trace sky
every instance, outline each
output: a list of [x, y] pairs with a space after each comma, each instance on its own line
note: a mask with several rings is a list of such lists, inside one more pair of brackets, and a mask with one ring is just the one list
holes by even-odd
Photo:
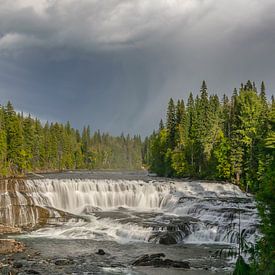
[[233, 89], [249, 79], [259, 85], [261, 81], [265, 81], [268, 97], [275, 93], [275, 0], [74, 0], [0, 0], [0, 104], [5, 104], [9, 99], [18, 111], [23, 111], [39, 118], [43, 121], [71, 122], [72, 126], [80, 129], [85, 125], [90, 124], [92, 129], [117, 135], [124, 133], [147, 135], [157, 128], [160, 118], [165, 118], [166, 106], [170, 97], [176, 99], [187, 99], [190, 92], [198, 94], [202, 80], [206, 80], [209, 93], [231, 94]]

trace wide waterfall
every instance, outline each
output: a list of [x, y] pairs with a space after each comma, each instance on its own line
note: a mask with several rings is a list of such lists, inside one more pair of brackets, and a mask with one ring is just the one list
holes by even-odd
[[109, 179], [56, 179], [35, 179], [16, 182], [7, 181], [1, 185], [1, 202], [0, 223], [23, 226], [44, 226], [32, 232], [30, 236], [35, 237], [107, 240], [112, 240], [120, 243], [135, 242], [147, 242], [167, 244], [182, 243], [236, 243], [236, 234], [226, 234], [232, 229], [237, 229], [240, 217], [242, 228], [246, 229], [246, 237], [253, 242], [257, 232], [258, 217], [254, 200], [252, 196], [245, 194], [237, 187], [231, 184], [194, 181], [177, 181]]
[[31, 190], [34, 201], [37, 205], [44, 206], [50, 206], [76, 214], [80, 214], [86, 209], [90, 207], [97, 207], [103, 209], [110, 209], [120, 207], [124, 207], [142, 210], [148, 210], [164, 208], [176, 202], [175, 198], [172, 193], [172, 186], [168, 184], [149, 184], [141, 181], [113, 180], [90, 180], [47, 180], [27, 181], [27, 186], [29, 190]]

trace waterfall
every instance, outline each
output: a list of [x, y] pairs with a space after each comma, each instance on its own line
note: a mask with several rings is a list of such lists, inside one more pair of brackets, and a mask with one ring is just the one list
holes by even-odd
[[167, 184], [149, 184], [142, 181], [116, 180], [76, 180], [49, 180], [50, 179], [41, 180], [27, 181], [26, 184], [27, 188], [31, 191], [33, 200], [37, 205], [44, 206], [49, 206], [76, 214], [81, 214], [84, 209], [89, 206], [96, 207], [103, 209], [107, 209], [120, 207], [124, 207], [143, 210], [150, 209], [156, 209], [165, 207], [170, 204], [176, 203], [171, 193], [171, 186]]
[[[35, 237], [68, 238], [88, 238], [110, 240], [121, 242], [137, 241], [156, 242], [167, 244], [183, 242], [200, 243], [206, 242], [211, 243], [235, 243], [237, 238], [234, 234], [227, 236], [230, 229], [237, 228], [239, 215], [241, 215], [241, 228], [245, 228], [247, 232], [247, 238], [253, 242], [257, 233], [257, 225], [259, 221], [253, 197], [245, 194], [236, 186], [229, 184], [193, 181], [153, 181], [113, 179], [34, 179], [36, 180], [2, 181], [0, 187], [0, 223], [23, 226], [47, 225], [35, 231], [30, 235]], [[60, 218], [64, 219], [60, 224]]]

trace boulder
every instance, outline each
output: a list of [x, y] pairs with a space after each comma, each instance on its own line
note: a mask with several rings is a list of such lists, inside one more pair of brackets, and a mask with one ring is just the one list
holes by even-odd
[[101, 255], [105, 255], [106, 254], [104, 250], [102, 249], [98, 249], [98, 252], [97, 250], [96, 254]]
[[18, 269], [19, 268], [23, 267], [23, 263], [19, 261], [17, 261], [13, 263], [13, 267]]
[[190, 263], [186, 261], [176, 261], [169, 259], [161, 259], [165, 257], [165, 254], [161, 253], [157, 253], [157, 254], [148, 255], [148, 254], [142, 256], [132, 263], [132, 265], [137, 266], [144, 266], [163, 267], [168, 267], [181, 268], [190, 269]]
[[69, 265], [73, 264], [73, 261], [69, 259], [63, 258], [65, 259], [58, 259], [54, 261], [55, 265], [61, 266], [65, 265]]
[[173, 244], [177, 244], [177, 239], [178, 239], [177, 235], [173, 232], [174, 233], [167, 232], [165, 233], [161, 236], [160, 235], [159, 242], [160, 244], [169, 245]]
[[28, 269], [30, 270], [25, 270], [25, 273], [28, 274], [33, 274], [37, 275], [42, 274], [40, 272], [32, 269]]
[[151, 262], [156, 259], [160, 259], [161, 257], [165, 257], [165, 254], [163, 253], [155, 253], [157, 254], [152, 254], [150, 255], [146, 254], [137, 259], [134, 263], [133, 261], [133, 265], [137, 266], [142, 265], [147, 265], [149, 262], [149, 266]]

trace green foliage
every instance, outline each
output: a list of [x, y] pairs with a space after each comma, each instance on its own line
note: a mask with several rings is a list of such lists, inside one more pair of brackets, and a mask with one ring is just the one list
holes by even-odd
[[195, 101], [192, 92], [189, 97], [185, 108], [184, 102], [179, 100], [175, 108], [173, 100], [171, 98], [168, 105], [166, 127], [162, 126], [159, 132], [152, 134], [146, 141], [146, 150], [142, 153], [147, 156], [144, 160], [151, 171], [163, 176], [180, 177], [186, 176], [199, 178], [218, 179], [227, 180], [239, 185], [243, 189], [257, 194], [260, 213], [262, 220], [261, 230], [264, 236], [257, 244], [255, 250], [248, 249], [242, 241], [244, 232], [239, 232], [239, 241], [242, 252], [246, 249], [255, 256], [251, 271], [239, 253], [237, 253], [237, 262], [234, 274], [273, 274], [275, 262], [274, 258], [275, 230], [274, 226], [275, 214], [275, 155], [275, 101], [272, 95], [271, 102], [267, 102], [265, 83], [261, 84], [260, 92], [258, 95], [255, 83], [250, 81], [245, 84], [241, 84], [240, 90], [234, 89], [231, 99], [224, 95], [222, 105], [217, 95], [208, 95], [207, 86], [204, 80], [200, 90], [200, 95], [196, 96]]
[[239, 256], [237, 260], [235, 268], [233, 272], [233, 275], [247, 275], [251, 274], [250, 270], [250, 266], [245, 262], [242, 256]]
[[176, 118], [175, 107], [173, 99], [171, 98], [168, 104], [167, 115], [167, 120], [166, 124], [167, 132], [167, 139], [168, 145], [170, 148], [174, 148], [175, 144], [176, 130]]
[[150, 163], [150, 169], [156, 173], [162, 176], [166, 175], [165, 162], [165, 156], [167, 149], [167, 144], [168, 134], [166, 129], [162, 129], [158, 134], [153, 133], [153, 134], [150, 139], [150, 145], [148, 149], [149, 149], [150, 155], [148, 160]]
[[272, 105], [266, 101], [265, 88], [264, 82], [261, 86], [261, 91], [258, 95], [255, 83], [249, 81], [239, 89], [239, 93], [235, 88], [230, 101], [227, 96], [223, 97], [222, 105], [217, 95], [208, 95], [207, 82], [203, 81], [200, 91], [200, 95], [194, 100], [192, 92], [189, 97], [185, 108], [184, 100], [178, 100], [176, 106], [172, 98], [168, 102], [166, 128], [161, 120], [159, 132], [147, 139], [147, 143], [152, 145], [146, 147], [146, 164], [152, 171], [160, 175], [183, 176], [229, 180], [234, 182], [247, 190], [255, 191], [259, 187], [256, 183], [259, 179], [259, 174], [264, 168], [264, 159], [262, 147], [264, 142], [270, 149], [275, 146], [275, 135], [268, 131], [268, 121], [274, 112]]
[[171, 161], [171, 166], [174, 172], [174, 175], [178, 177], [182, 177], [185, 176], [186, 172], [187, 162], [186, 164], [184, 152], [181, 150], [176, 149], [172, 154]]
[[97, 132], [92, 137], [89, 126], [84, 128], [81, 136], [78, 130], [73, 129], [68, 121], [65, 125], [57, 123], [47, 123], [43, 126], [40, 121], [29, 116], [25, 117], [16, 113], [11, 103], [9, 102], [5, 107], [0, 107], [0, 176], [6, 176], [22, 174], [29, 171], [48, 171], [70, 169], [89, 169], [93, 168], [112, 169], [140, 169], [142, 164], [141, 154], [142, 144], [141, 140], [139, 136], [115, 137]]
[[256, 253], [257, 259], [253, 266], [253, 270], [255, 274], [274, 274], [275, 266], [275, 199], [275, 150], [274, 146], [270, 145], [270, 136], [274, 136], [275, 130], [275, 115], [273, 107], [268, 121], [269, 129], [264, 144], [263, 151], [264, 149], [264, 161], [266, 164], [264, 175], [261, 180], [259, 185], [259, 189], [257, 193], [258, 206], [261, 218], [261, 229], [263, 236], [257, 244], [257, 249]]
[[27, 155], [23, 145], [23, 133], [22, 124], [19, 116], [15, 112], [11, 103], [9, 101], [5, 109], [4, 107], [5, 119], [5, 125], [7, 141], [7, 162], [11, 173], [16, 173], [17, 171], [21, 173], [26, 167], [26, 163], [25, 159]]
[[230, 178], [230, 173], [231, 165], [228, 161], [230, 154], [230, 147], [229, 140], [225, 137], [224, 136], [222, 130], [220, 133], [220, 138], [217, 145], [214, 149], [214, 154], [216, 158], [217, 162], [217, 167], [216, 165], [217, 173], [216, 177], [220, 179], [224, 179], [225, 180]]

